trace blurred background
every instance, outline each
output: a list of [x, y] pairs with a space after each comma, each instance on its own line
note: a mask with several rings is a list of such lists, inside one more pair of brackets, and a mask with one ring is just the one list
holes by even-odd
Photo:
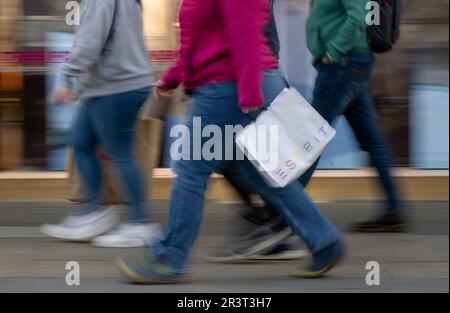
[[[73, 29], [65, 23], [66, 1], [42, 0], [0, 0], [0, 170], [29, 171], [61, 171], [66, 169], [67, 132], [77, 104], [63, 108], [55, 107], [48, 101], [57, 68], [69, 52], [73, 38]], [[372, 90], [380, 115], [383, 128], [396, 153], [398, 166], [429, 169], [448, 169], [449, 151], [448, 95], [449, 73], [448, 55], [449, 49], [448, 0], [404, 0], [401, 40], [392, 52], [384, 55], [377, 55], [377, 67], [372, 83]], [[309, 2], [305, 0], [278, 0], [276, 7], [277, 20], [282, 44], [282, 67], [290, 82], [307, 97], [311, 96], [316, 71], [310, 65], [310, 58], [305, 46], [305, 24]], [[177, 48], [177, 10], [180, 0], [143, 0], [146, 37], [156, 72], [160, 73], [174, 61]], [[326, 152], [321, 164], [322, 169], [350, 169], [368, 166], [366, 155], [360, 151], [346, 123], [343, 119], [338, 124], [338, 136]], [[179, 94], [164, 103], [164, 112], [161, 117], [166, 123], [166, 129], [180, 120], [185, 109], [184, 98]], [[170, 143], [167, 134], [162, 142], [159, 166], [167, 168], [170, 164], [165, 152]]]

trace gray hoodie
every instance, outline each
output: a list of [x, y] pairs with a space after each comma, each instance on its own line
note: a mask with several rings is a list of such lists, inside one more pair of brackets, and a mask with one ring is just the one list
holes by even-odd
[[134, 0], [81, 0], [81, 20], [76, 32], [75, 41], [70, 57], [62, 66], [60, 74], [59, 85], [72, 88], [75, 81], [77, 82], [80, 97], [85, 98], [110, 95], [125, 92], [150, 86], [154, 81], [153, 72], [149, 60], [149, 56], [143, 34], [142, 11], [140, 1]]

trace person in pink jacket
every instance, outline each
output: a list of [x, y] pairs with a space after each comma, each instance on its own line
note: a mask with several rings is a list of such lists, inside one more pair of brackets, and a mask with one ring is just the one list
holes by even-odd
[[189, 136], [185, 137], [187, 150], [176, 164], [176, 178], [173, 186], [168, 225], [161, 239], [153, 243], [142, 257], [125, 257], [119, 260], [121, 271], [132, 281], [146, 284], [177, 282], [185, 275], [189, 254], [199, 231], [203, 213], [205, 192], [210, 175], [227, 167], [230, 162], [237, 162], [240, 168], [255, 185], [258, 192], [270, 200], [299, 236], [303, 239], [313, 255], [313, 263], [297, 270], [296, 275], [300, 277], [320, 277], [339, 261], [345, 250], [339, 231], [319, 210], [306, 194], [298, 181], [283, 189], [270, 188], [249, 161], [228, 160], [227, 152], [236, 150], [234, 141], [222, 140], [220, 150], [226, 153], [209, 158], [197, 153], [203, 149], [210, 138], [204, 138], [197, 142], [194, 134], [207, 132], [213, 128], [224, 134], [227, 127], [244, 126], [250, 123], [264, 106], [268, 106], [285, 86], [284, 81], [271, 89], [278, 91], [262, 93], [274, 82], [273, 78], [278, 66], [278, 61], [264, 33], [265, 27], [270, 19], [270, 0], [184, 0], [180, 11], [181, 41], [179, 58], [175, 65], [165, 73], [155, 85], [157, 95], [170, 95], [181, 83], [194, 99], [187, 123]]

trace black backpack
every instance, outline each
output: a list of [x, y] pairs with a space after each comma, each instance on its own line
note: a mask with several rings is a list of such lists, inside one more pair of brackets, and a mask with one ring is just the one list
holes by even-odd
[[400, 24], [401, 4], [401, 0], [374, 0], [379, 4], [380, 10], [380, 21], [379, 25], [372, 25], [367, 27], [369, 44], [373, 52], [378, 53], [383, 53], [391, 50], [400, 36]]

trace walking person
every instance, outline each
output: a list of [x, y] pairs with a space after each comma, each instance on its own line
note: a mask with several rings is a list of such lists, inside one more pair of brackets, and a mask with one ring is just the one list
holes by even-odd
[[[379, 118], [373, 101], [370, 95], [369, 83], [374, 67], [374, 57], [369, 43], [366, 20], [366, 0], [314, 0], [311, 7], [307, 28], [308, 47], [313, 56], [314, 64], [318, 72], [315, 86], [313, 106], [329, 123], [334, 123], [339, 116], [345, 116], [349, 123], [360, 145], [361, 149], [369, 153], [371, 164], [377, 171], [380, 179], [381, 186], [386, 196], [386, 204], [384, 209], [377, 218], [354, 225], [351, 230], [358, 232], [392, 232], [404, 231], [407, 225], [405, 216], [391, 171], [393, 160], [392, 154], [384, 137], [378, 122]], [[317, 166], [317, 162], [301, 179], [304, 185], [308, 184]]]
[[[180, 12], [181, 36], [181, 48], [178, 61], [156, 84], [157, 92], [161, 94], [170, 94], [172, 90], [182, 83], [193, 96], [194, 100], [189, 116], [188, 127], [191, 133], [202, 131], [193, 120], [200, 117], [203, 125], [213, 125], [220, 128], [224, 135], [226, 126], [247, 125], [253, 120], [246, 114], [269, 104], [278, 93], [264, 98], [261, 90], [269, 90], [262, 85], [272, 83], [270, 73], [277, 70], [278, 62], [264, 34], [265, 28], [270, 18], [270, 0], [218, 0], [212, 1], [184, 0]], [[226, 168], [227, 164], [223, 157], [210, 160], [193, 158], [193, 150], [189, 149], [189, 157], [176, 162], [176, 177], [172, 192], [169, 221], [162, 239], [149, 246], [149, 250], [141, 257], [126, 257], [119, 260], [119, 266], [123, 272], [131, 281], [148, 284], [177, 282], [185, 275], [190, 252], [199, 231], [203, 213], [205, 192], [210, 175], [214, 172]], [[300, 277], [319, 277], [333, 268], [343, 255], [345, 250], [338, 230], [319, 210], [306, 194], [298, 181], [283, 189], [270, 188], [249, 161], [240, 161], [239, 166], [254, 184], [258, 192], [270, 198], [282, 215], [303, 239], [313, 255], [313, 262], [306, 267], [299, 268], [295, 274]], [[225, 140], [221, 151], [235, 151], [235, 142]], [[189, 138], [189, 147], [192, 149], [195, 143]], [[206, 139], [202, 138], [202, 146]], [[279, 88], [284, 88], [284, 82]]]
[[[66, 240], [83, 241], [93, 240], [94, 245], [105, 247], [136, 247], [145, 245], [145, 241], [157, 236], [157, 228], [148, 213], [145, 181], [135, 156], [134, 142], [135, 128], [139, 111], [151, 93], [154, 80], [143, 33], [142, 10], [140, 1], [132, 0], [82, 0], [81, 5], [81, 23], [76, 32], [75, 41], [71, 55], [62, 67], [58, 84], [54, 93], [54, 101], [63, 104], [73, 101], [77, 92], [81, 100], [81, 106], [72, 127], [70, 137], [76, 163], [86, 191], [86, 197], [82, 204], [59, 224], [42, 226], [41, 230], [48, 236]], [[117, 227], [118, 219], [116, 212], [102, 206], [102, 167], [96, 150], [98, 145], [102, 145], [120, 174], [122, 185], [130, 205], [129, 215], [126, 222]], [[75, 91], [74, 86], [76, 82], [80, 89]]]
[[[335, 0], [315, 0], [311, 5], [307, 26], [308, 47], [313, 55], [315, 66], [318, 72], [312, 105], [329, 123], [334, 123], [339, 116], [345, 116], [353, 130], [363, 150], [369, 153], [372, 165], [376, 168], [387, 200], [384, 210], [375, 219], [353, 225], [350, 230], [357, 232], [400, 232], [406, 230], [407, 223], [390, 169], [393, 163], [391, 153], [381, 132], [375, 107], [369, 93], [369, 81], [374, 65], [374, 61], [366, 31], [366, 0], [349, 0], [345, 1]], [[256, 226], [246, 233], [242, 234], [232, 243], [222, 246], [212, 252], [207, 258], [213, 261], [226, 262], [236, 260], [261, 258], [266, 255], [265, 259], [277, 258], [303, 255], [285, 241], [291, 231], [288, 223], [276, 213], [271, 203], [266, 201], [265, 207], [247, 210], [242, 216]], [[318, 162], [299, 179], [305, 188], [309, 183], [317, 166]], [[254, 187], [241, 183], [240, 194], [254, 194]], [[239, 172], [233, 171], [233, 179], [238, 182], [245, 181]], [[270, 37], [277, 38], [276, 27], [274, 32], [270, 32]], [[271, 41], [279, 42], [275, 38]]]

